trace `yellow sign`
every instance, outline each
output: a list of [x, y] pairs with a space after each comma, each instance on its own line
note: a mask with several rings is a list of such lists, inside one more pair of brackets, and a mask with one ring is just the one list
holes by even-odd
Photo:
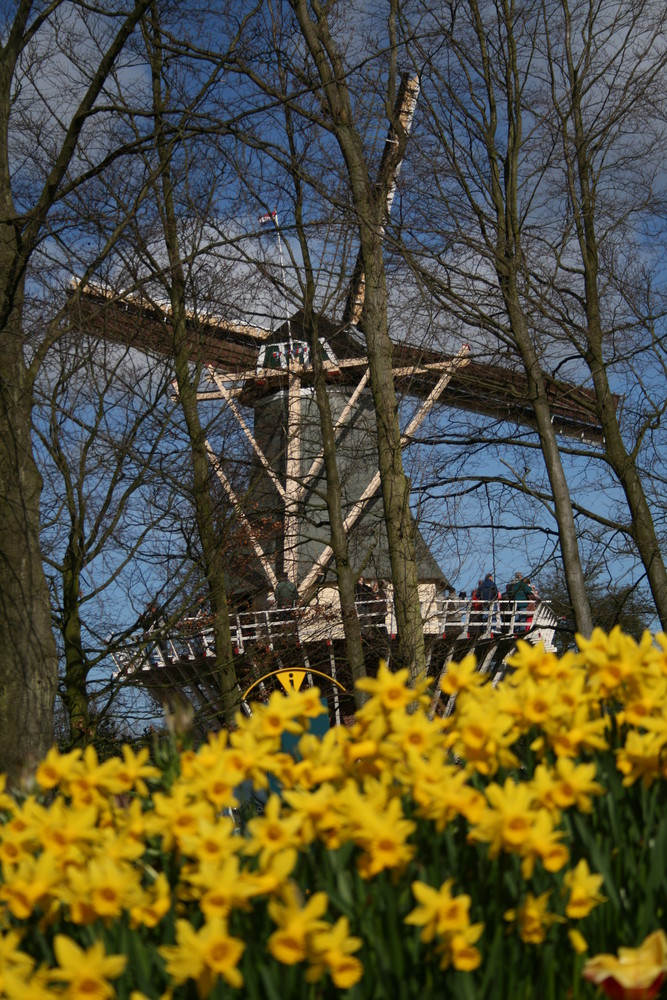
[[304, 678], [306, 674], [306, 670], [284, 670], [277, 672], [276, 675], [286, 693], [300, 690]]

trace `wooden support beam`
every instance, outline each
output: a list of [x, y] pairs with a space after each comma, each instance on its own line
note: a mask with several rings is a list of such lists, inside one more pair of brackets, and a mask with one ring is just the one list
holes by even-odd
[[[424, 403], [417, 412], [401, 437], [401, 444], [405, 445], [424, 420], [435, 404], [449, 382], [455, 370], [468, 364], [469, 347], [467, 345], [462, 348], [454, 359], [448, 363], [440, 378]], [[379, 469], [358, 500], [352, 507], [344, 523], [344, 528], [347, 533], [355, 524], [363, 512], [368, 502], [376, 493], [381, 481]], [[307, 593], [319, 575], [329, 563], [333, 555], [333, 550], [330, 545], [325, 548], [311, 568], [299, 587], [300, 593]]]
[[230, 498], [239, 522], [247, 533], [257, 557], [272, 587], [275, 588], [277, 581], [272, 565], [266, 556], [253, 528], [243, 511], [242, 506], [228, 478], [224, 472], [216, 454], [208, 439], [205, 439], [205, 445], [210, 462], [219, 480]]
[[299, 481], [301, 466], [301, 381], [297, 372], [290, 369], [288, 376], [288, 402], [286, 456], [284, 538], [284, 567], [289, 580], [297, 585], [298, 572], [299, 496], [300, 492]]
[[246, 423], [236, 404], [231, 391], [226, 387], [224, 382], [210, 365], [209, 367], [210, 373], [218, 388], [220, 396], [224, 399], [265, 470], [285, 503], [286, 501], [286, 493], [279, 479], [258, 444], [252, 432]]

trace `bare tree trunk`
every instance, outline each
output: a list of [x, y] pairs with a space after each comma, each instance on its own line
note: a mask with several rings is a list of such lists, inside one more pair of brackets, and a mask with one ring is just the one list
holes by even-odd
[[[305, 330], [309, 338], [316, 401], [319, 414], [326, 482], [326, 500], [331, 533], [330, 543], [335, 562], [347, 658], [354, 683], [366, 675], [361, 629], [355, 601], [356, 572], [350, 562], [348, 540], [344, 525], [345, 520], [342, 501], [342, 490], [337, 459], [336, 437], [323, 367], [317, 322], [314, 313], [315, 284], [308, 243], [303, 223], [303, 191], [298, 170], [295, 163], [292, 176], [296, 194], [296, 229], [304, 264], [305, 279], [303, 313]], [[290, 110], [287, 106], [285, 113], [291, 156], [295, 156]], [[356, 705], [362, 704], [366, 696], [355, 688]]]
[[543, 372], [528, 330], [513, 282], [509, 280], [503, 290], [514, 337], [527, 377], [529, 396], [535, 416], [543, 456], [552, 492], [565, 580], [577, 628], [582, 635], [589, 636], [593, 629], [592, 615], [580, 557], [573, 511], [570, 493], [552, 421]]
[[172, 337], [173, 361], [180, 403], [187, 428], [190, 451], [194, 507], [213, 622], [218, 676], [222, 694], [222, 705], [226, 723], [231, 724], [240, 699], [233, 659], [225, 574], [225, 566], [221, 543], [216, 530], [214, 508], [210, 485], [210, 468], [204, 431], [201, 424], [197, 403], [197, 376], [190, 373], [190, 350], [188, 342], [185, 281], [180, 251], [176, 216], [174, 204], [171, 166], [172, 148], [167, 138], [164, 120], [165, 109], [161, 78], [163, 64], [158, 11], [153, 3], [153, 22], [150, 28], [149, 55], [153, 80], [153, 106], [157, 150], [160, 164], [161, 192], [163, 230], [170, 267], [168, 285], [172, 314]]
[[425, 671], [426, 662], [414, 543], [414, 529], [410, 511], [410, 483], [403, 470], [397, 400], [392, 373], [392, 348], [387, 326], [387, 297], [383, 249], [383, 233], [386, 220], [386, 195], [380, 184], [377, 188], [372, 185], [360, 133], [355, 126], [343, 60], [329, 30], [326, 11], [318, 4], [312, 4], [315, 18], [311, 18], [307, 0], [290, 0], [317, 70], [322, 91], [322, 99], [331, 118], [332, 128], [345, 163], [359, 229], [360, 255], [365, 277], [365, 297], [361, 323], [367, 344], [371, 386], [377, 422], [378, 459], [394, 589], [394, 599], [399, 638], [397, 666], [409, 668], [412, 677]]
[[[331, 532], [331, 546], [335, 562], [344, 632], [347, 661], [355, 682], [367, 675], [362, 643], [361, 628], [355, 602], [355, 588], [357, 575], [349, 560], [348, 541], [344, 526], [344, 516], [342, 504], [342, 491], [336, 456], [336, 445], [334, 427], [321, 359], [317, 325], [313, 320], [312, 307], [304, 309], [306, 331], [310, 327], [310, 342], [316, 400], [319, 409], [326, 480], [326, 500]], [[365, 699], [362, 693], [355, 690], [355, 698], [359, 706]]]
[[[495, 146], [495, 130], [489, 130], [486, 140], [491, 176], [492, 198], [496, 212], [497, 232], [496, 270], [515, 341], [528, 379], [543, 455], [554, 498], [554, 511], [558, 529], [566, 583], [578, 631], [587, 637], [592, 631], [592, 618], [579, 551], [572, 504], [547, 400], [543, 373], [520, 301], [517, 285], [517, 276], [523, 261], [521, 241], [521, 215], [518, 203], [519, 179], [519, 156], [522, 140], [522, 82], [517, 55], [514, 19], [514, 11], [503, 5], [506, 36], [505, 89], [504, 97], [507, 114], [507, 150], [503, 159]], [[484, 66], [484, 74], [490, 106], [495, 109], [493, 86], [494, 74], [491, 67], [480, 16], [475, 3], [475, 24]], [[504, 192], [501, 186], [499, 164], [502, 159]]]
[[62, 616], [62, 633], [65, 665], [63, 699], [67, 711], [70, 727], [70, 746], [84, 746], [88, 743], [90, 735], [90, 713], [87, 690], [88, 667], [83, 647], [80, 608], [81, 573], [82, 561], [77, 552], [81, 539], [81, 532], [76, 536], [79, 525], [75, 524], [72, 529], [67, 551], [65, 555], [62, 576], [63, 599]]
[[[51, 745], [54, 706], [58, 675], [58, 664], [55, 641], [51, 627], [49, 593], [41, 559], [39, 509], [42, 481], [33, 456], [31, 432], [32, 384], [24, 363], [21, 317], [22, 283], [13, 283], [9, 276], [15, 260], [13, 226], [0, 225], [0, 295], [4, 296], [8, 316], [0, 334], [0, 651], [0, 770], [16, 780], [22, 771], [35, 765]], [[8, 214], [6, 188], [4, 215]], [[6, 302], [8, 290], [12, 296], [11, 304]]]

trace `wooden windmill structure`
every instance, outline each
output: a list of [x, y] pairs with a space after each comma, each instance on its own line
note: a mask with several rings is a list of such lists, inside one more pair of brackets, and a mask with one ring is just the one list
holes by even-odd
[[[230, 581], [238, 600], [233, 631], [240, 655], [263, 637], [272, 645], [278, 628], [271, 629], [272, 608], [256, 598], [269, 600], [282, 570], [298, 590], [302, 612], [291, 637], [305, 671], [321, 663], [334, 675], [337, 655], [342, 657], [342, 628], [336, 610], [337, 595], [324, 491], [322, 443], [308, 339], [303, 315], [297, 312], [273, 331], [218, 318], [192, 320], [192, 360], [205, 360], [205, 379], [198, 398], [223, 404], [234, 417], [252, 452], [253, 472], [250, 505], [237, 494], [214, 447], [208, 446], [210, 461], [237, 514], [247, 540], [247, 577]], [[337, 453], [344, 494], [343, 506], [352, 559], [366, 578], [382, 582], [391, 599], [391, 577], [381, 501], [373, 408], [369, 387], [369, 365], [360, 324], [365, 286], [360, 265], [356, 265], [344, 317], [338, 322], [317, 316], [319, 346], [335, 427]], [[407, 444], [435, 406], [444, 405], [531, 426], [535, 424], [524, 375], [476, 360], [464, 344], [454, 357], [403, 342], [394, 342], [393, 371], [397, 392], [415, 400], [414, 413], [402, 436]], [[121, 300], [93, 288], [78, 295], [79, 325], [109, 340], [157, 353], [170, 353], [170, 314], [136, 297]], [[436, 662], [448, 656], [447, 631], [460, 640], [469, 633], [465, 621], [457, 611], [458, 628], [444, 618], [440, 599], [447, 581], [422, 536], [416, 531], [416, 550], [425, 633], [441, 644]], [[553, 380], [549, 392], [554, 424], [561, 433], [596, 442], [602, 437], [590, 392]], [[204, 642], [190, 643], [186, 634], [178, 641], [186, 652], [181, 655], [177, 643], [155, 663], [133, 661], [132, 671], [150, 687], [154, 673], [172, 671], [171, 683], [209, 700], [216, 694], [197, 684], [197, 663], [212, 652]], [[396, 103], [403, 130], [409, 131], [418, 92], [418, 81], [405, 77]], [[393, 179], [386, 199], [389, 213], [401, 162], [394, 162], [396, 139], [390, 131], [383, 155]], [[323, 608], [330, 609], [326, 636], [311, 627]], [[270, 518], [278, 529], [269, 539], [259, 527]], [[393, 619], [390, 600], [386, 612], [387, 635], [391, 639]], [[484, 638], [491, 641], [493, 629], [489, 618]]]

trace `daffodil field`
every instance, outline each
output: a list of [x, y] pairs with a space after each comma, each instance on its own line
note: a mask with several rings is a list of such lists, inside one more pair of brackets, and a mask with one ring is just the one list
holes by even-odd
[[[334, 727], [318, 738], [309, 725], [324, 709], [317, 689], [274, 695], [232, 730], [216, 732], [200, 747], [124, 748], [122, 757], [99, 761], [94, 748], [68, 753], [51, 750], [22, 794], [0, 794], [0, 997], [15, 1000], [244, 997], [260, 1000], [347, 997], [352, 1000], [434, 998], [593, 998], [602, 988], [613, 997], [657, 997], [667, 968], [667, 635], [645, 636], [639, 644], [619, 632], [596, 632], [563, 658], [521, 641], [508, 674], [496, 687], [470, 657], [448, 666], [441, 702], [454, 710], [430, 718], [433, 680], [408, 686], [407, 673], [381, 669], [359, 685], [369, 695], [351, 727]], [[252, 786], [267, 796], [263, 812], [239, 804], [238, 790]], [[283, 733], [298, 739], [296, 753], [285, 752]]]

